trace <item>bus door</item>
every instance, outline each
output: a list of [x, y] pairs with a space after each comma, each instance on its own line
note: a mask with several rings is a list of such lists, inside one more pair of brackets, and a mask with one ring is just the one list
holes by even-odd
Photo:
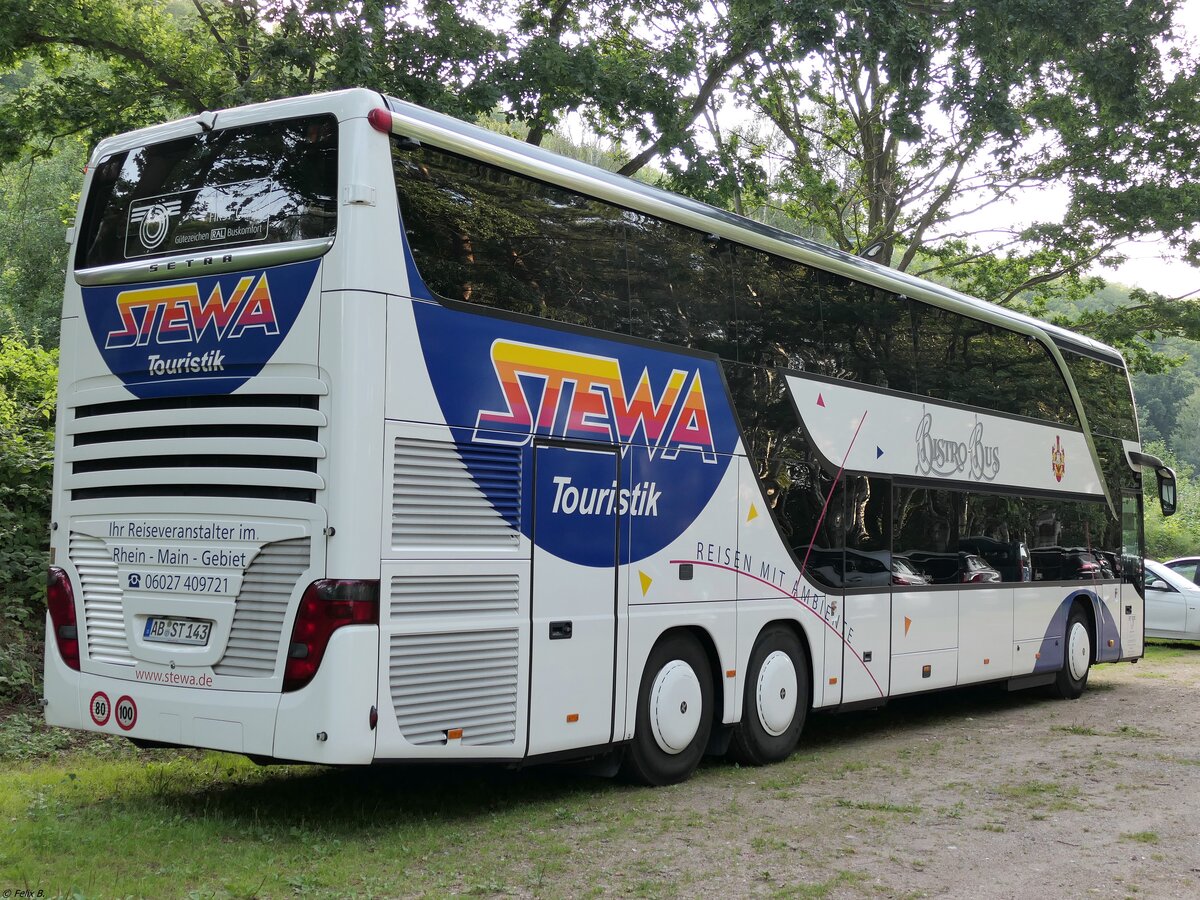
[[613, 735], [616, 652], [618, 532], [621, 510], [620, 456], [616, 448], [556, 443], [535, 446], [531, 638], [529, 756], [608, 743]]

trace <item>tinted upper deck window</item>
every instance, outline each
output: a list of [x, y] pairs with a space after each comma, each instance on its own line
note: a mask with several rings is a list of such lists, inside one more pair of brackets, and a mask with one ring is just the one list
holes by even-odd
[[337, 121], [331, 114], [216, 130], [111, 154], [98, 163], [88, 196], [75, 265], [82, 269], [154, 257], [331, 237], [336, 231]]

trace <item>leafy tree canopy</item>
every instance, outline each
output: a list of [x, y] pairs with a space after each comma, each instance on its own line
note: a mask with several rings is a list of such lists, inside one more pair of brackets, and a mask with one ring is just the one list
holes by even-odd
[[[656, 159], [678, 190], [767, 218], [784, 215], [797, 229], [898, 268], [941, 279], [976, 295], [1045, 316], [1051, 298], [1080, 299], [1102, 284], [1087, 274], [1095, 263], [1116, 261], [1125, 240], [1160, 235], [1200, 263], [1200, 75], [1194, 55], [1171, 34], [1178, 0], [1002, 0], [860, 0], [834, 8], [814, 0], [607, 0], [463, 0], [0, 0], [0, 126], [0, 158], [12, 158], [75, 134], [86, 140], [202, 109], [362, 84], [467, 118], [502, 110], [536, 144], [571, 112], [630, 150], [619, 170], [630, 175]], [[1118, 314], [1083, 314], [1073, 326], [1127, 350], [1138, 366], [1160, 365], [1143, 347], [1147, 335], [1200, 335], [1198, 306], [1145, 293]], [[963, 213], [1003, 208], [1014, 196], [1065, 187], [1067, 207], [1017, 230], [986, 231]]]

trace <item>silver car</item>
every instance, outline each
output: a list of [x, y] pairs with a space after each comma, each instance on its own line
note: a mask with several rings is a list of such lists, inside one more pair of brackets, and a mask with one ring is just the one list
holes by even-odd
[[1146, 637], [1200, 641], [1200, 587], [1177, 572], [1160, 563], [1145, 559]]

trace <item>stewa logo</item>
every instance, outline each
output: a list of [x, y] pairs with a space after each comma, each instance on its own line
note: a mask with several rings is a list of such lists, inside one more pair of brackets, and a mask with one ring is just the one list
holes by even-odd
[[215, 282], [207, 298], [202, 301], [198, 282], [193, 282], [121, 291], [115, 299], [121, 327], [108, 332], [105, 349], [139, 346], [196, 343], [210, 332], [218, 339], [238, 339], [251, 330], [264, 335], [278, 335], [279, 328], [266, 272], [259, 275], [241, 277], [226, 299], [219, 281]]
[[508, 407], [504, 410], [487, 410], [478, 412], [474, 441], [521, 446], [527, 444], [534, 435], [599, 439], [612, 444], [645, 443], [650, 458], [677, 459], [681, 449], [698, 450], [704, 463], [716, 464], [717, 458], [700, 371], [672, 370], [656, 399], [648, 370], [644, 369], [631, 395], [627, 392], [617, 359], [500, 339], [493, 342], [491, 352], [493, 366]]
[[[185, 279], [128, 285], [83, 286], [83, 307], [88, 329], [105, 365], [134, 395], [141, 398], [231, 393], [260, 373], [288, 339], [312, 291], [321, 260], [316, 259], [262, 269], [211, 275], [191, 274]], [[287, 358], [290, 363], [312, 352], [305, 338]], [[164, 263], [157, 276], [173, 271]]]
[[182, 203], [180, 200], [157, 201], [131, 205], [129, 215], [129, 231], [137, 225], [140, 242], [146, 250], [152, 250], [158, 247], [166, 237], [170, 227], [170, 218], [180, 215]]

